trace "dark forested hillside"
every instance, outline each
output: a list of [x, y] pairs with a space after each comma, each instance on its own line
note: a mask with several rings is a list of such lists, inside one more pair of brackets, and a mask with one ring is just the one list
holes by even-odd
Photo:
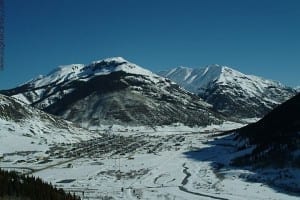
[[9, 172], [0, 170], [0, 199], [11, 199], [46, 200], [79, 200], [80, 198], [76, 196], [70, 194], [66, 194], [62, 189], [58, 189], [42, 181], [41, 179], [18, 174], [15, 172]]
[[240, 149], [244, 149], [255, 144], [255, 148], [251, 154], [240, 158], [236, 160], [238, 164], [248, 164], [253, 163], [265, 165], [272, 165], [276, 164], [280, 166], [286, 166], [290, 165], [300, 167], [300, 156], [298, 152], [300, 148], [300, 94], [299, 94], [277, 107], [257, 123], [251, 124], [237, 131], [237, 138], [240, 142]]

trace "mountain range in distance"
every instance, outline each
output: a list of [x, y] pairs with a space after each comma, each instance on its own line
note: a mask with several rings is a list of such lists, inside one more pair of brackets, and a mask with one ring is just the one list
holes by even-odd
[[94, 62], [88, 65], [73, 65], [63, 66], [55, 70], [46, 76], [41, 76], [11, 90], [1, 91], [5, 95], [12, 96], [28, 104], [52, 114], [57, 115], [86, 127], [94, 127], [103, 124], [150, 125], [148, 126], [165, 125], [179, 122], [191, 126], [196, 125], [203, 126], [211, 124], [219, 124], [224, 120], [222, 116], [211, 109], [211, 105], [203, 101], [199, 96], [187, 91], [168, 79], [155, 74], [135, 64], [131, 63], [120, 57], [110, 58]]
[[217, 65], [210, 65], [204, 68], [195, 69], [183, 67], [176, 68], [156, 74], [120, 57], [114, 57], [96, 61], [88, 65], [76, 64], [59, 67], [45, 76], [40, 76], [12, 89], [0, 91], [0, 93], [14, 97], [28, 104], [52, 114], [57, 115], [86, 127], [97, 126], [101, 124], [114, 124], [147, 125], [151, 126], [176, 123], [182, 123], [188, 125], [207, 125], [213, 123], [220, 123], [224, 120], [237, 120], [251, 118], [261, 118], [271, 110], [297, 93], [295, 89], [283, 85], [277, 82], [251, 75], [246, 75], [228, 67]]
[[235, 118], [261, 118], [277, 106], [297, 94], [296, 90], [290, 87], [284, 85], [278, 82], [251, 75], [247, 75], [226, 66], [214, 65], [210, 65], [203, 68], [196, 68], [196, 69], [184, 67], [179, 67], [166, 71], [159, 72], [159, 74], [169, 78], [187, 90], [196, 94], [209, 104], [213, 105], [214, 110], [218, 111], [228, 117]]

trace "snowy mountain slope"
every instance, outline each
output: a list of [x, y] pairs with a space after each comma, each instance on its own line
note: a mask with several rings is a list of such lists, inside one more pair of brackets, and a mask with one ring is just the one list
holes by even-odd
[[93, 137], [91, 133], [83, 129], [76, 127], [71, 123], [50, 115], [24, 104], [16, 99], [2, 95], [0, 95], [0, 153], [9, 153], [21, 151], [46, 151], [49, 147], [51, 145], [58, 143], [72, 143], [92, 138]]
[[197, 94], [207, 102], [213, 105], [215, 109], [228, 116], [232, 116], [238, 118], [244, 118], [261, 117], [270, 111], [275, 107], [293, 96], [297, 93], [294, 89], [285, 86], [277, 82], [251, 75], [247, 75], [225, 66], [215, 65], [211, 65], [204, 68], [192, 69], [193, 68], [180, 67], [158, 73], [174, 81], [189, 91]]
[[[144, 75], [150, 77], [155, 76], [153, 73], [134, 64], [129, 62], [124, 59], [120, 57], [115, 57], [102, 60], [96, 61], [89, 65], [77, 64], [66, 65], [60, 66], [45, 76], [41, 75], [34, 79], [27, 82], [21, 86], [4, 93], [9, 94], [7, 95], [13, 94], [14, 97], [23, 101], [28, 104], [38, 104], [37, 107], [41, 108], [49, 106], [52, 102], [63, 96], [68, 94], [72, 92], [72, 88], [58, 91], [60, 87], [67, 86], [68, 83], [75, 81], [87, 82], [91, 79], [98, 76], [110, 74], [114, 72], [129, 72], [132, 74], [137, 74]], [[41, 101], [41, 99], [47, 99], [47, 101]]]
[[72, 65], [61, 67], [46, 76], [41, 76], [24, 84], [19, 87], [1, 92], [7, 95], [12, 96], [43, 110], [56, 115], [62, 116], [66, 119], [87, 126], [98, 126], [101, 124], [108, 124], [155, 125], [169, 124], [178, 122], [190, 125], [207, 125], [213, 123], [218, 123], [222, 121], [220, 116], [211, 111], [211, 105], [207, 104], [198, 96], [184, 90], [174, 83], [134, 64], [129, 62], [122, 58], [117, 57], [94, 62], [89, 65]]

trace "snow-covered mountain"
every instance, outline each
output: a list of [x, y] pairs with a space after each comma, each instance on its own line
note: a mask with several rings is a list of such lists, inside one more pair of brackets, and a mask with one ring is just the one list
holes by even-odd
[[41, 76], [11, 90], [1, 91], [2, 93], [19, 99], [26, 103], [34, 106], [52, 114], [58, 115], [64, 118], [88, 127], [106, 124], [156, 125], [169, 124], [178, 122], [190, 125], [207, 125], [213, 123], [218, 123], [221, 121], [219, 116], [210, 110], [212, 106], [206, 103], [196, 95], [186, 91], [170, 80], [157, 75], [139, 66], [129, 62], [122, 58], [118, 57], [114, 58], [110, 58], [94, 62], [88, 65], [76, 64], [60, 67], [46, 76]]
[[197, 68], [197, 69], [182, 67], [175, 68], [168, 71], [161, 71], [159, 74], [168, 78], [182, 86], [184, 88], [198, 95], [206, 101], [214, 106], [214, 109], [228, 116], [238, 118], [244, 118], [261, 117], [270, 111], [275, 107], [293, 96], [297, 93], [295, 89], [282, 85], [281, 83], [251, 75], [246, 75], [240, 72], [225, 66], [215, 65], [210, 65], [204, 68]]
[[71, 123], [48, 114], [23, 103], [11, 97], [8, 97], [0, 94], [0, 153], [9, 153], [21, 151], [39, 151], [43, 152], [48, 150], [49, 146], [58, 143], [72, 143], [93, 138], [94, 136], [88, 131], [78, 127]]

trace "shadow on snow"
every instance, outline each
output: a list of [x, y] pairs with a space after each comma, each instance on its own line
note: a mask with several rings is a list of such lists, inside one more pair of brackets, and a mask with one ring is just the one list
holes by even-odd
[[[268, 186], [276, 191], [276, 192], [283, 193], [293, 196], [300, 196], [300, 170], [298, 169], [285, 168], [281, 169], [277, 168], [256, 168], [252, 166], [233, 166], [231, 162], [234, 158], [251, 153], [252, 149], [242, 150], [244, 151], [238, 151], [236, 145], [235, 147], [236, 142], [233, 135], [228, 135], [223, 137], [215, 139], [216, 140], [206, 142], [207, 147], [202, 148], [191, 151], [185, 152], [184, 154], [187, 158], [198, 161], [205, 162], [209, 162], [210, 166], [217, 178], [222, 179], [231, 174], [238, 174], [238, 178], [242, 179], [248, 182], [256, 183], [260, 183]], [[235, 172], [237, 173], [227, 173], [230, 172]]]

